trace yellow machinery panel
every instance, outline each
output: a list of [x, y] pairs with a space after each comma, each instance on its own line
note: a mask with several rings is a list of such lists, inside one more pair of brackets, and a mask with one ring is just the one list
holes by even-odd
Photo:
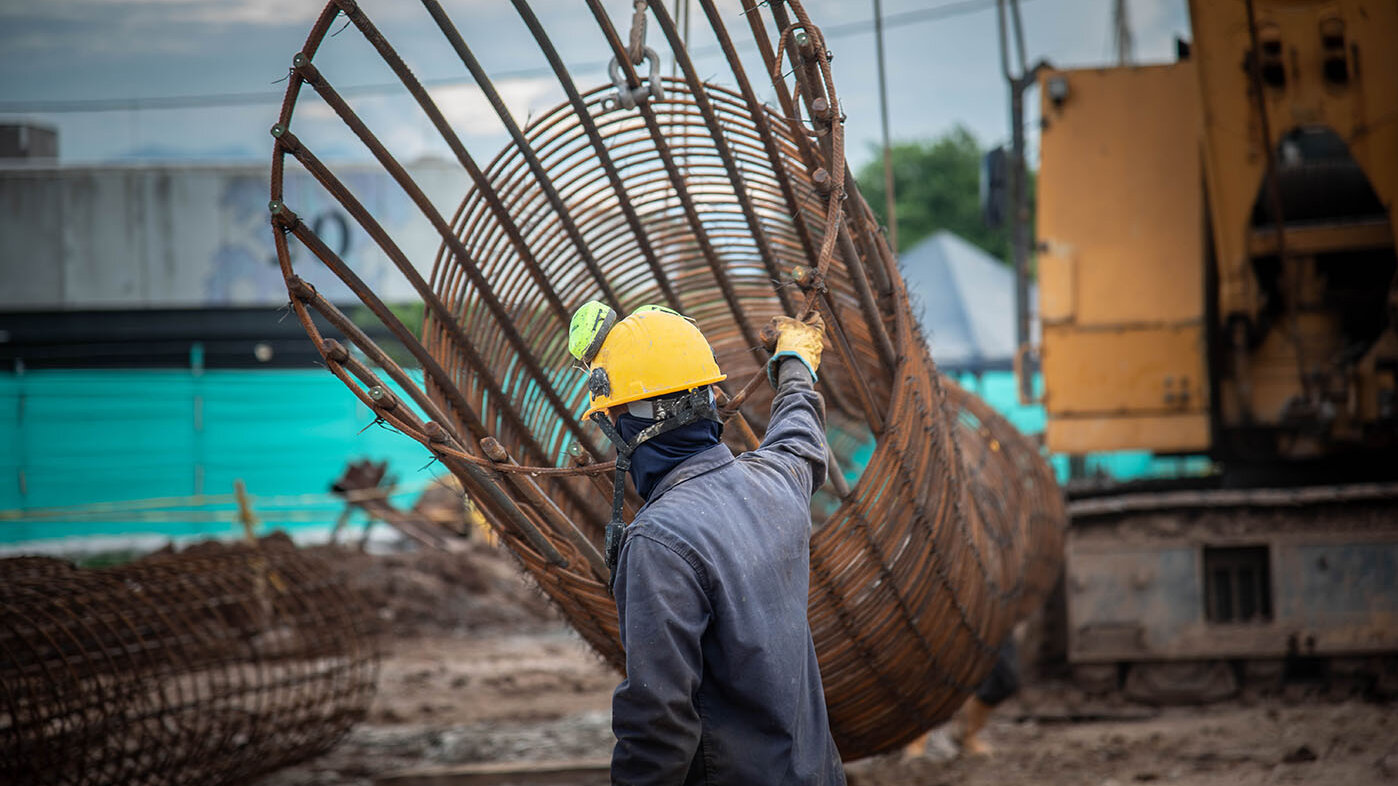
[[1398, 280], [1395, 276], [1394, 229], [1398, 222], [1398, 4], [1390, 0], [1255, 0], [1251, 3], [1190, 0], [1201, 101], [1205, 109], [1201, 136], [1217, 285], [1218, 380], [1217, 453], [1310, 460], [1354, 450], [1398, 450], [1398, 392], [1394, 379], [1398, 363]]
[[[1285, 136], [1296, 129], [1328, 128], [1343, 140], [1389, 212], [1392, 223], [1398, 224], [1398, 37], [1398, 5], [1391, 0], [1314, 1], [1257, 0], [1255, 18], [1264, 78], [1262, 101], [1267, 113], [1268, 146], [1277, 147]], [[1267, 164], [1257, 97], [1244, 67], [1252, 47], [1246, 3], [1191, 0], [1190, 11], [1200, 69], [1199, 87], [1208, 110], [1204, 128], [1209, 197], [1214, 219], [1219, 276], [1219, 314], [1255, 314], [1264, 306], [1250, 268], [1250, 213], [1255, 207]], [[1392, 245], [1391, 226], [1380, 243]]]
[[1050, 412], [1065, 417], [1141, 414], [1170, 415], [1201, 411], [1208, 382], [1199, 358], [1205, 347], [1200, 325], [1124, 328], [1109, 330], [1084, 330], [1045, 328], [1042, 368], [1046, 378], [1053, 380], [1071, 379], [1076, 384], [1048, 388], [1043, 401]]
[[1056, 418], [1048, 421], [1046, 435], [1047, 442], [1055, 446], [1054, 450], [1071, 455], [1078, 455], [1103, 450], [1124, 449], [1138, 445], [1150, 445], [1157, 451], [1162, 453], [1195, 451], [1200, 444], [1209, 444], [1209, 420], [1204, 412], [1183, 415], [1133, 415], [1106, 417]]
[[1037, 228], [1040, 313], [1049, 449], [1069, 453], [1135, 448], [1163, 451], [1205, 451], [1209, 446], [1204, 305], [1204, 247], [1197, 77], [1191, 62], [1162, 66], [1046, 72], [1040, 79], [1043, 118]]
[[[1071, 454], [1145, 447], [1161, 452], [1196, 451], [1208, 446], [1207, 383], [1202, 362], [1204, 342], [1201, 325], [1082, 330], [1064, 326], [1045, 326], [1041, 369], [1049, 385], [1043, 403], [1050, 414], [1046, 437], [1052, 450]], [[1071, 380], [1072, 384], [1054, 384], [1054, 380]]]

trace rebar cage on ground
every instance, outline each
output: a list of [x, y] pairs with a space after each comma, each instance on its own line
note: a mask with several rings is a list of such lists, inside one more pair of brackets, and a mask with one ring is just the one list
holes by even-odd
[[[488, 160], [477, 159], [434, 98], [359, 2], [336, 0], [325, 7], [292, 64], [286, 97], [273, 134], [271, 221], [293, 308], [335, 374], [385, 422], [423, 443], [460, 480], [527, 571], [592, 647], [619, 670], [625, 664], [599, 542], [610, 509], [609, 447], [595, 427], [579, 419], [586, 406], [585, 378], [565, 352], [571, 310], [593, 298], [624, 313], [648, 303], [667, 304], [697, 321], [730, 379], [720, 387], [730, 445], [755, 447], [770, 401], [760, 329], [775, 314], [822, 313], [830, 343], [819, 384], [839, 446], [874, 442], [871, 458], [851, 489], [840, 470], [853, 456], [837, 454], [812, 538], [809, 618], [821, 666], [834, 736], [846, 760], [893, 749], [950, 715], [990, 668], [997, 646], [1015, 622], [1042, 600], [1059, 572], [1064, 514], [1057, 487], [1038, 449], [986, 406], [939, 377], [911, 312], [897, 263], [867, 205], [845, 171], [842, 115], [823, 38], [799, 2], [742, 0], [742, 10], [702, 0], [696, 6], [725, 65], [724, 85], [702, 79], [664, 2], [639, 3], [628, 35], [614, 24], [601, 0], [587, 0], [588, 24], [550, 31], [525, 0], [511, 0], [529, 42], [556, 80], [565, 101], [524, 123], [515, 117], [463, 32], [435, 0], [421, 2], [451, 57], [468, 72], [509, 144]], [[355, 38], [392, 73], [461, 169], [462, 200], [453, 209], [437, 206], [316, 59], [332, 45]], [[334, 116], [382, 166], [442, 242], [431, 268], [403, 248], [292, 119], [309, 104], [318, 117]], [[424, 317], [409, 325], [299, 216], [284, 187], [289, 169], [307, 174], [354, 220], [417, 295]], [[307, 253], [336, 276], [399, 341], [394, 347], [377, 346], [348, 314], [301, 277], [294, 262]], [[559, 35], [594, 38], [620, 84], [580, 88], [554, 45]], [[352, 346], [320, 334], [311, 313], [321, 314]], [[659, 60], [673, 61], [677, 76], [662, 79], [654, 69]], [[750, 82], [740, 50], [747, 51], [762, 79]], [[640, 500], [628, 497], [628, 519]]]
[[328, 749], [365, 715], [374, 691], [379, 660], [372, 613], [325, 559], [297, 550], [287, 539], [269, 538], [255, 544], [201, 545], [176, 554], [158, 554], [118, 568], [82, 569], [62, 560], [34, 556], [0, 560], [0, 782], [16, 784], [238, 784]]

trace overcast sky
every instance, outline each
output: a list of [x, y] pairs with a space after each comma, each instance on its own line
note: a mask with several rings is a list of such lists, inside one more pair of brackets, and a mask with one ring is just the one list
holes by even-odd
[[[323, 4], [309, 0], [0, 0], [0, 122], [31, 120], [59, 127], [61, 158], [70, 163], [148, 158], [257, 161], [270, 156], [269, 126], [276, 120], [282, 77]], [[1000, 73], [994, 4], [989, 0], [884, 0], [891, 120], [895, 140], [924, 139], [963, 123], [986, 145], [1007, 137], [1007, 96]], [[421, 6], [406, 0], [360, 0], [362, 6], [425, 82], [473, 149], [488, 150], [503, 145], [504, 137], [488, 116], [486, 103]], [[490, 72], [524, 73], [499, 82], [506, 101], [520, 118], [546, 110], [563, 97], [508, 0], [442, 0], [466, 39]], [[830, 32], [837, 88], [849, 119], [848, 156], [856, 166], [867, 159], [880, 134], [871, 0], [806, 0], [814, 22]], [[1112, 63], [1111, 0], [1022, 0], [1028, 54], [1066, 67]], [[536, 0], [532, 4], [582, 87], [604, 83], [608, 51], [581, 0]], [[386, 142], [406, 158], [447, 152], [399, 89], [353, 94], [353, 103]], [[1138, 62], [1172, 61], [1175, 36], [1188, 37], [1186, 0], [1128, 0]], [[352, 28], [329, 40], [315, 60], [340, 87], [387, 84], [393, 77]], [[321, 155], [345, 160], [369, 156], [326, 111], [298, 116], [298, 123], [322, 124], [330, 142]], [[700, 73], [722, 83], [730, 81], [695, 1], [692, 45]], [[746, 55], [755, 52], [737, 0], [719, 0], [729, 28]], [[206, 97], [195, 107], [129, 109], [132, 100]], [[614, 21], [623, 32], [629, 27], [630, 0], [607, 0]], [[649, 41], [663, 52], [661, 36], [652, 21]]]

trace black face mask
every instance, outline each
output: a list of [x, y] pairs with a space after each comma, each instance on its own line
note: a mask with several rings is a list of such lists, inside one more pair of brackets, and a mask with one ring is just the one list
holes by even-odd
[[[629, 471], [638, 493], [643, 499], [648, 500], [656, 485], [680, 463], [702, 451], [719, 444], [722, 432], [722, 424], [707, 418], [700, 419], [659, 435], [639, 445], [633, 452]], [[621, 436], [629, 443], [644, 429], [658, 422], [624, 412], [617, 417], [616, 426]]]

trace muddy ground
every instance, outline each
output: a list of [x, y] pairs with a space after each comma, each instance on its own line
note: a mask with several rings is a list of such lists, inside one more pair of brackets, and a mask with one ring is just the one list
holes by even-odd
[[[609, 717], [610, 694], [618, 679], [517, 575], [506, 556], [478, 546], [464, 555], [401, 555], [345, 560], [347, 574], [373, 598], [388, 632], [377, 695], [367, 718], [328, 754], [264, 778], [257, 786], [368, 785], [408, 770], [485, 762], [606, 761], [612, 745]], [[1033, 683], [996, 713], [984, 738], [996, 748], [990, 758], [957, 756], [954, 721], [934, 736], [922, 756], [890, 755], [848, 764], [850, 786], [939, 785], [1123, 786], [1150, 783], [1238, 786], [1280, 783], [1364, 785], [1398, 783], [1398, 706], [1335, 693], [1319, 685], [1293, 685], [1277, 696], [1246, 696], [1206, 707], [1164, 708], [1089, 700], [1058, 682]]]

